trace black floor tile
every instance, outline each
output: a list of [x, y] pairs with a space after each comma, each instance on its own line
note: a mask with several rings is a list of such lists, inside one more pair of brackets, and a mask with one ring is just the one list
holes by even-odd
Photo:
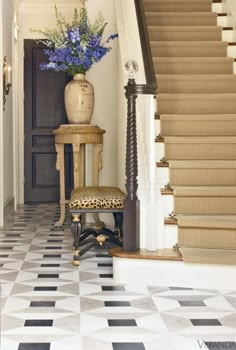
[[50, 237], [64, 237], [64, 234], [49, 234]]
[[57, 287], [55, 286], [47, 286], [49, 287], [45, 286], [46, 287], [42, 286], [36, 286], [38, 287], [34, 287], [34, 291], [57, 291]]
[[170, 290], [193, 290], [193, 288], [189, 288], [175, 287], [169, 287]]
[[50, 350], [50, 343], [20, 343], [18, 349], [19, 350]]
[[0, 254], [0, 258], [8, 258], [10, 256], [5, 254]]
[[130, 302], [126, 301], [105, 301], [104, 303], [105, 307], [128, 307], [130, 306]]
[[125, 288], [122, 286], [102, 286], [102, 291], [125, 291]]
[[54, 246], [50, 247], [45, 247], [45, 250], [58, 250], [62, 249], [62, 247]]
[[112, 343], [113, 349], [114, 350], [145, 350], [144, 344], [142, 343]]
[[44, 253], [43, 258], [61, 258], [61, 254], [45, 254]]
[[49, 239], [48, 241], [47, 239], [47, 243], [57, 243], [55, 242], [59, 243], [58, 242], [62, 243], [64, 241], [62, 240], [53, 240]]
[[60, 264], [42, 264], [39, 266], [44, 267], [60, 267]]
[[11, 250], [14, 248], [12, 247], [0, 246], [0, 250]]
[[190, 320], [194, 326], [222, 326], [218, 319], [190, 319]]
[[100, 274], [99, 277], [102, 278], [113, 278], [113, 274]]
[[218, 350], [236, 350], [236, 342], [204, 342], [208, 349], [211, 350], [217, 349]]
[[137, 326], [137, 324], [135, 320], [133, 319], [113, 319], [109, 320], [108, 318], [108, 325], [111, 327], [132, 327]]
[[59, 274], [38, 274], [38, 278], [59, 278]]
[[55, 301], [31, 301], [30, 306], [31, 307], [55, 307]]
[[97, 266], [100, 267], [111, 267], [114, 265], [111, 263], [98, 263]]
[[52, 327], [53, 325], [53, 320], [26, 320], [24, 326], [27, 327]]
[[3, 240], [0, 242], [5, 243], [15, 243], [19, 241], [17, 240]]
[[4, 236], [9, 237], [21, 237], [21, 234], [13, 234], [9, 233], [11, 234], [7, 234]]
[[21, 229], [17, 229], [13, 228], [15, 229], [11, 228], [10, 231], [15, 232], [22, 232], [23, 234], [24, 230], [23, 228]]
[[198, 300], [200, 301], [196, 300], [181, 300], [183, 301], [178, 301], [180, 305], [180, 306], [187, 307], [195, 307], [206, 306], [206, 304], [202, 301]]
[[107, 254], [96, 254], [96, 257], [111, 258], [111, 256]]

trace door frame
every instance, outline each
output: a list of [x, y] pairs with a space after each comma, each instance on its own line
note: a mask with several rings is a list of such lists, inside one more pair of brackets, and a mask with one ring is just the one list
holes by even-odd
[[[0, 227], [4, 226], [3, 225], [3, 214], [4, 210], [3, 191], [3, 106], [2, 97], [0, 100]], [[3, 36], [2, 29], [3, 31], [2, 24], [2, 18], [3, 14], [2, 9], [2, 4], [3, 0], [0, 0], [0, 42], [2, 43], [3, 41]], [[0, 81], [2, 82], [3, 67], [2, 66], [3, 58], [2, 45], [1, 43], [0, 48], [0, 75], [1, 79]], [[3, 92], [3, 88], [1, 83], [0, 85], [0, 96], [2, 96]]]

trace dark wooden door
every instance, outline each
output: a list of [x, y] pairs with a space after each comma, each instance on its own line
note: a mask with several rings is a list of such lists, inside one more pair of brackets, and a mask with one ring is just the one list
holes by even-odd
[[[34, 202], [59, 202], [59, 174], [55, 167], [56, 163], [56, 156], [53, 132], [60, 124], [66, 124], [67, 122], [64, 106], [64, 89], [68, 79], [66, 73], [62, 72], [59, 73], [51, 71], [40, 71], [39, 64], [46, 61], [43, 50], [44, 48], [43, 44], [38, 44], [32, 40], [25, 40], [24, 45], [25, 54], [24, 65], [24, 87], [25, 91], [24, 116], [24, 125], [25, 141], [24, 162], [25, 182], [24, 189], [25, 203]], [[72, 187], [72, 177], [71, 173], [72, 165], [72, 159], [70, 147], [67, 147], [65, 151], [66, 155], [65, 159], [66, 163], [66, 180], [67, 196]]]

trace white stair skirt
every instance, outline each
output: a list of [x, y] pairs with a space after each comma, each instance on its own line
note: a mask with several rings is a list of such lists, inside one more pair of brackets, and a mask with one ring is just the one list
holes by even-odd
[[236, 266], [226, 265], [194, 264], [187, 264], [180, 261], [171, 261], [121, 258], [113, 257], [113, 279], [115, 283], [139, 285], [159, 286], [197, 288], [224, 290], [236, 290]]

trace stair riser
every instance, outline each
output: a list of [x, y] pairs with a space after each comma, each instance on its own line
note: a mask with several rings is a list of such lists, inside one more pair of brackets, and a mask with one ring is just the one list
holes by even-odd
[[219, 100], [209, 100], [211, 99], [206, 100], [199, 98], [195, 99], [179, 100], [170, 99], [172, 100], [163, 99], [159, 95], [157, 106], [157, 110], [159, 114], [214, 114], [212, 113], [221, 114], [236, 114], [236, 100], [224, 100], [222, 101], [219, 96]]
[[161, 121], [161, 130], [160, 132], [162, 136], [187, 136], [185, 135], [192, 136], [232, 136], [236, 135], [236, 121], [223, 121], [225, 120], [219, 121], [198, 121], [200, 120], [193, 121]]
[[227, 55], [227, 46], [222, 46], [215, 45], [217, 46], [208, 46], [210, 47], [204, 46], [178, 46], [170, 45], [166, 46], [158, 45], [153, 46], [152, 44], [151, 48], [153, 57], [226, 57]]
[[146, 12], [211, 12], [212, 8], [212, 4], [210, 2], [206, 3], [201, 2], [191, 3], [152, 3], [154, 2], [146, 3], [144, 1], [144, 8]]
[[156, 74], [232, 74], [233, 72], [233, 62], [217, 63], [208, 62], [200, 63], [188, 63], [186, 62], [178, 63], [158, 62], [154, 62], [154, 67]]
[[236, 233], [234, 230], [220, 229], [215, 229], [193, 228], [178, 228], [178, 244], [182, 246], [189, 247], [205, 248], [226, 249], [236, 249]]
[[228, 79], [230, 80], [210, 80], [210, 76], [208, 80], [179, 80], [174, 79], [172, 80], [167, 80], [157, 79], [159, 93], [232, 93], [236, 92], [236, 80]]
[[163, 248], [174, 248], [172, 247], [176, 245], [178, 235], [177, 230], [177, 225], [165, 225], [164, 230], [164, 237]]
[[236, 169], [176, 169], [170, 168], [170, 177], [169, 182], [171, 186], [236, 186]]
[[236, 197], [174, 197], [174, 210], [175, 214], [179, 214], [208, 215], [236, 215]]
[[184, 16], [169, 16], [165, 14], [158, 14], [153, 15], [146, 14], [146, 19], [147, 25], [151, 26], [155, 25], [162, 26], [194, 26], [216, 26], [217, 24], [217, 16], [211, 13], [207, 16], [201, 16], [189, 14], [183, 17]]
[[168, 160], [225, 160], [236, 160], [236, 144], [165, 144], [165, 158]]
[[200, 31], [202, 32], [190, 31], [186, 32], [180, 31], [168, 31], [149, 31], [149, 39], [152, 41], [220, 41], [222, 37], [222, 35], [221, 31], [217, 30], [217, 31], [206, 32]]

